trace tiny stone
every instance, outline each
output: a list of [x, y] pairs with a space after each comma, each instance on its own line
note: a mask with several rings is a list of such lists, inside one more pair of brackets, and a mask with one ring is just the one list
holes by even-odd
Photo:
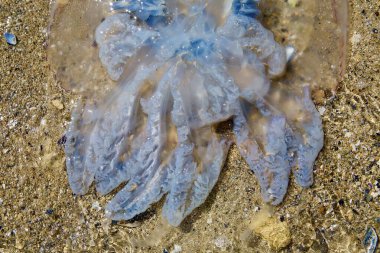
[[60, 110], [61, 110], [65, 107], [64, 106], [60, 100], [53, 100], [52, 102], [53, 106]]
[[63, 135], [57, 142], [58, 145], [64, 145], [66, 143], [67, 139], [66, 135]]

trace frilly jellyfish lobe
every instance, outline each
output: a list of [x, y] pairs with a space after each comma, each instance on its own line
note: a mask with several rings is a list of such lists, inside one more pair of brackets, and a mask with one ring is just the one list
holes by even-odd
[[293, 167], [297, 181], [303, 187], [311, 186], [313, 164], [323, 144], [323, 135], [321, 121], [309, 94], [308, 88], [298, 89], [271, 85], [270, 78], [279, 76], [284, 72], [286, 61], [285, 49], [275, 41], [272, 34], [255, 19], [258, 14], [257, 1], [251, 0], [223, 1], [228, 14], [221, 20], [212, 10], [220, 7], [220, 1], [153, 1], [116, 1], [110, 6], [116, 12], [108, 17], [96, 28], [95, 37], [101, 61], [110, 78], [120, 83], [107, 98], [93, 105], [78, 105], [72, 115], [72, 120], [67, 132], [68, 139], [65, 148], [70, 186], [75, 194], [85, 194], [94, 180], [98, 192], [106, 195], [122, 183], [126, 183], [106, 207], [106, 214], [114, 220], [131, 219], [167, 194], [162, 216], [173, 226], [178, 226], [184, 218], [205, 201], [217, 180], [226, 157], [231, 140], [216, 134], [213, 127], [218, 123], [229, 119], [233, 120], [235, 141], [244, 157], [260, 182], [262, 195], [265, 201], [275, 205], [282, 201], [287, 190], [290, 171]]

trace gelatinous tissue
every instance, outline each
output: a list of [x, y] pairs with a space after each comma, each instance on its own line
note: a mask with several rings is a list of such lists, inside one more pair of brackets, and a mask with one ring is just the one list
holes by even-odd
[[[146, 210], [154, 203], [164, 197], [163, 217], [171, 225], [178, 226], [186, 216], [203, 203], [217, 181], [227, 155], [230, 144], [234, 141], [259, 181], [264, 201], [276, 205], [282, 201], [286, 193], [292, 168], [297, 183], [303, 187], [309, 187], [313, 181], [313, 164], [323, 145], [323, 134], [320, 116], [311, 100], [307, 84], [299, 87], [279, 83], [274, 84], [271, 80], [284, 74], [287, 60], [285, 48], [276, 42], [271, 32], [264, 28], [256, 18], [259, 13], [256, 0], [160, 0], [132, 1], [123, 0], [111, 2], [112, 14], [106, 17], [95, 30], [95, 38], [100, 60], [110, 78], [118, 83], [106, 98], [95, 103], [78, 104], [72, 114], [72, 119], [66, 134], [67, 140], [65, 147], [67, 171], [71, 188], [75, 194], [84, 195], [94, 181], [99, 194], [108, 194], [124, 182], [125, 185], [106, 206], [106, 215], [115, 220], [127, 220]], [[233, 139], [215, 133], [215, 125], [226, 120], [233, 121]]]

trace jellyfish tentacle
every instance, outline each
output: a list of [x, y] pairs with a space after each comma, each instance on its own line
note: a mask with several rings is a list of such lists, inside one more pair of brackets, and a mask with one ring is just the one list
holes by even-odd
[[158, 35], [157, 32], [143, 26], [138, 26], [135, 19], [131, 18], [129, 14], [115, 14], [106, 18], [97, 28], [95, 34], [95, 38], [99, 48], [99, 57], [104, 67], [106, 68], [109, 75], [112, 80], [118, 80], [121, 76], [127, 64], [128, 59], [135, 54], [137, 50], [143, 46], [145, 41]]
[[[209, 127], [202, 130], [207, 132], [208, 138], [204, 142], [201, 148], [197, 147], [197, 142], [193, 143], [190, 139], [190, 133], [187, 127], [178, 128], [178, 135], [184, 138], [179, 144], [175, 152], [172, 168], [170, 188], [162, 212], [165, 219], [173, 226], [178, 226], [186, 216], [190, 214], [194, 209], [198, 207], [204, 202], [216, 183], [227, 154], [229, 143], [218, 139]], [[197, 130], [198, 132], [194, 135], [199, 135], [201, 130]], [[202, 149], [204, 152], [200, 153]], [[197, 154], [195, 159], [195, 154]]]
[[[141, 96], [141, 90], [144, 89], [146, 84], [143, 82], [156, 70], [156, 65], [145, 67], [141, 66], [139, 69], [143, 68], [145, 71], [138, 71], [132, 76], [125, 80], [126, 84], [109, 98], [102, 109], [102, 115], [92, 131], [87, 150], [87, 156], [89, 157], [85, 166], [95, 174], [97, 190], [102, 194], [108, 193], [110, 189], [104, 185], [113, 185], [121, 183], [123, 178], [118, 176], [122, 171], [119, 162], [121, 156], [128, 151], [123, 145], [127, 139], [132, 140], [135, 138], [134, 132], [139, 124], [141, 124], [136, 116], [139, 100]], [[104, 175], [114, 175], [107, 177]], [[108, 183], [103, 182], [108, 180]]]
[[286, 64], [286, 49], [276, 42], [274, 38], [273, 33], [266, 29], [262, 25], [258, 20], [244, 16], [230, 15], [223, 27], [220, 27], [217, 32], [221, 35], [231, 39], [237, 40], [241, 47], [246, 49], [253, 50], [261, 62], [265, 63], [268, 67], [268, 72], [271, 77], [275, 77], [280, 75], [284, 72]]
[[309, 87], [304, 87], [302, 96], [295, 97], [295, 101], [298, 105], [300, 110], [299, 114], [303, 115], [297, 119], [291, 119], [289, 123], [292, 129], [291, 134], [291, 138], [289, 138], [289, 144], [295, 152], [295, 157], [293, 169], [297, 183], [303, 187], [310, 187], [313, 183], [313, 169], [314, 163], [320, 151], [323, 147], [324, 137], [322, 123], [320, 115], [311, 99]]
[[286, 63], [286, 52], [285, 48], [276, 42], [272, 32], [264, 28], [260, 22], [255, 19], [253, 19], [250, 23], [245, 36], [239, 39], [240, 44], [244, 47], [252, 50], [256, 53], [258, 58], [264, 63], [268, 66], [268, 72], [271, 77], [275, 77], [281, 75], [285, 71]]
[[[223, 140], [219, 140], [213, 132], [210, 125], [193, 129], [190, 126], [188, 119], [187, 111], [190, 104], [183, 100], [179, 88], [180, 82], [171, 83], [171, 90], [173, 98], [173, 105], [172, 118], [177, 130], [177, 134], [178, 142], [169, 166], [170, 170], [170, 180], [169, 191], [162, 211], [165, 219], [173, 226], [178, 226], [187, 215], [194, 209], [203, 203], [215, 184], [218, 178], [228, 150], [228, 143]], [[177, 79], [182, 80], [188, 66], [184, 63], [178, 64]]]
[[240, 90], [240, 96], [249, 102], [253, 102], [264, 97], [268, 92], [270, 88], [270, 83], [268, 79], [265, 74], [265, 67], [258, 59], [254, 54], [248, 51], [244, 50], [244, 56], [240, 58], [232, 58], [227, 62], [228, 69], [228, 73], [234, 78], [234, 82], [236, 83]]
[[94, 172], [89, 169], [86, 164], [89, 158], [86, 154], [89, 141], [90, 134], [94, 127], [98, 119], [98, 114], [94, 108], [89, 106], [85, 106], [81, 103], [78, 103], [72, 114], [70, 124], [65, 135], [67, 140], [65, 144], [66, 161], [66, 165], [69, 183], [71, 188], [75, 194], [82, 195], [86, 193], [94, 179]]
[[232, 5], [232, 13], [236, 15], [240, 15], [252, 18], [256, 18], [258, 16], [260, 12], [257, 5], [258, 5], [259, 0], [233, 0]]
[[[227, 75], [223, 75], [222, 72], [221, 65], [208, 65], [201, 60], [198, 61], [196, 66], [187, 66], [184, 74], [183, 72], [183, 81], [179, 84], [177, 88], [183, 102], [186, 105], [185, 110], [188, 120], [189, 125], [193, 128], [197, 127], [201, 127], [225, 120], [231, 117], [234, 111], [233, 109], [239, 95], [239, 91], [230, 78], [229, 80]], [[189, 92], [190, 85], [192, 92]]]
[[[262, 107], [257, 110], [253, 110], [247, 109], [247, 113], [238, 112], [234, 120], [234, 131], [236, 138], [236, 142], [241, 153], [258, 179], [260, 184], [262, 194], [264, 201], [269, 202], [274, 205], [281, 203], [286, 193], [291, 169], [289, 161], [287, 143], [285, 142], [286, 128], [286, 120], [283, 114], [274, 114], [262, 105], [256, 104], [257, 107]], [[252, 107], [253, 105], [246, 104], [242, 107]]]
[[[107, 215], [113, 219], [117, 220], [124, 219], [130, 219], [149, 208], [151, 204], [156, 202], [167, 192], [168, 178], [168, 169], [163, 160], [169, 159], [172, 153], [170, 140], [167, 137], [167, 112], [169, 108], [171, 97], [169, 85], [173, 78], [173, 67], [164, 74], [164, 77], [160, 80], [154, 93], [150, 98], [142, 102], [144, 111], [148, 116], [147, 125], [144, 131], [142, 144], [134, 150], [131, 150], [132, 154], [125, 164], [125, 170], [131, 170], [130, 180], [124, 188], [116, 194], [116, 195], [106, 207]], [[161, 154], [166, 153], [166, 158]]]
[[137, 17], [141, 20], [147, 23], [148, 25], [153, 26], [160, 24], [164, 24], [167, 20], [165, 0], [143, 0], [145, 1], [137, 0], [119, 0], [111, 3], [111, 9], [118, 12], [127, 12], [131, 13]]
[[209, 97], [213, 106], [213, 111], [215, 115], [220, 115], [215, 117], [211, 123], [215, 122], [219, 122], [225, 120], [229, 118], [233, 115], [235, 110], [236, 104], [240, 95], [240, 90], [234, 82], [232, 78], [226, 70], [225, 64], [221, 63], [219, 59], [215, 57], [212, 61], [209, 57], [206, 62], [203, 62], [198, 65], [198, 70], [200, 74], [206, 77], [206, 88], [208, 91]]

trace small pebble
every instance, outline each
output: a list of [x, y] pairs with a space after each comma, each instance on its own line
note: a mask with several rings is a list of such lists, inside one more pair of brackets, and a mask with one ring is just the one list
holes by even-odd
[[66, 135], [63, 135], [57, 142], [58, 145], [64, 145], [66, 143], [67, 139]]
[[49, 215], [53, 214], [54, 210], [52, 209], [47, 209], [45, 213]]
[[60, 100], [53, 100], [52, 102], [53, 106], [60, 110], [61, 110], [65, 107], [64, 106]]
[[4, 38], [5, 36], [6, 42], [10, 45], [11, 45], [15, 46], [17, 43], [17, 39], [15, 35], [11, 33], [4, 33]]

